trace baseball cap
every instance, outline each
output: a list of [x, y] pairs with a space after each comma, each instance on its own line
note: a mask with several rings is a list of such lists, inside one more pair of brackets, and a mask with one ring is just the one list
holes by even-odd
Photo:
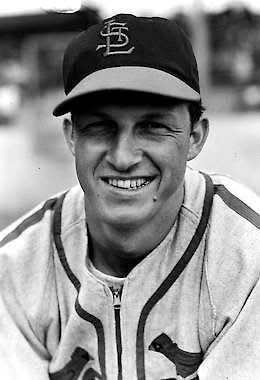
[[84, 97], [100, 92], [116, 90], [134, 91], [176, 98], [191, 101], [200, 101], [200, 94], [199, 77], [196, 59], [191, 45], [188, 38], [182, 30], [174, 21], [158, 17], [139, 17], [129, 14], [118, 14], [88, 28], [73, 39], [65, 51], [63, 62], [63, 77], [65, 97], [55, 108], [53, 112], [54, 116], [60, 116], [72, 110], [74, 105]]

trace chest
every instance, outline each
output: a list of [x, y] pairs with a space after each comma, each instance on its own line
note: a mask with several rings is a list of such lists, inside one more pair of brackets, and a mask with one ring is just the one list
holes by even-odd
[[135, 380], [196, 379], [196, 372], [203, 358], [199, 334], [199, 311], [201, 278], [194, 270], [194, 265], [198, 268], [200, 261], [199, 256], [179, 277], [173, 270], [162, 280], [157, 271], [135, 278], [127, 280], [120, 296], [113, 294], [105, 284], [95, 283], [93, 279], [81, 287], [70, 315], [61, 328], [61, 338], [54, 357], [50, 366], [50, 376], [52, 380], [100, 379], [113, 380]]

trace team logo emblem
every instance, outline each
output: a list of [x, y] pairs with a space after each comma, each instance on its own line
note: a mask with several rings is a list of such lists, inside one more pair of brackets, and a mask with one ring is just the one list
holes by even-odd
[[149, 346], [149, 350], [159, 352], [170, 360], [174, 364], [176, 368], [177, 378], [172, 378], [168, 380], [199, 380], [197, 373], [198, 368], [204, 358], [202, 352], [194, 353], [184, 351], [178, 347], [178, 345], [171, 340], [166, 334], [162, 333], [162, 334], [155, 338]]
[[[89, 355], [87, 351], [80, 347], [77, 347], [73, 353], [69, 362], [65, 366], [65, 367], [57, 372], [49, 374], [50, 376], [50, 380], [76, 380], [80, 378], [84, 380], [97, 380], [102, 379], [102, 376], [91, 367], [89, 367], [84, 373], [84, 368], [89, 362], [94, 359]], [[83, 378], [81, 376], [83, 372]]]
[[127, 34], [128, 28], [127, 23], [116, 22], [115, 19], [110, 19], [112, 20], [107, 21], [104, 26], [102, 30], [100, 31], [100, 35], [106, 40], [106, 44], [101, 44], [97, 46], [96, 51], [101, 49], [105, 49], [104, 54], [102, 55], [106, 56], [114, 54], [131, 54], [135, 48], [134, 46], [129, 46], [129, 38]]

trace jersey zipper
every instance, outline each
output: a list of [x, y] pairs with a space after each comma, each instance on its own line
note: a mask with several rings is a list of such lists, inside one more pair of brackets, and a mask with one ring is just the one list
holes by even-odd
[[113, 304], [115, 323], [115, 332], [117, 351], [118, 372], [118, 376], [117, 378], [118, 380], [122, 380], [122, 346], [121, 325], [121, 319], [120, 315], [121, 303], [121, 299], [122, 287], [117, 289], [116, 289], [112, 287], [109, 289], [111, 289], [113, 297]]

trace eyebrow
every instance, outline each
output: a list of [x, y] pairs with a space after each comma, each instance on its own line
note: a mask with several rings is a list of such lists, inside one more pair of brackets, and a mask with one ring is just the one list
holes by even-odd
[[89, 111], [88, 111], [87, 115], [90, 116], [95, 116], [103, 118], [110, 118], [112, 117], [104, 112], [100, 111], [91, 110]]
[[[163, 111], [159, 112], [148, 112], [142, 115], [140, 115], [140, 120], [153, 120], [161, 118], [162, 119], [167, 119], [176, 120], [176, 116], [175, 116], [174, 112], [166, 112]], [[113, 115], [110, 115], [105, 112], [96, 110], [92, 110], [88, 111], [88, 117], [96, 117], [108, 120], [113, 120]]]
[[[101, 111], [91, 110], [89, 112], [88, 110], [87, 116], [88, 118], [92, 118], [95, 117], [100, 118], [104, 120], [112, 120], [110, 116], [104, 112]], [[80, 117], [82, 115], [78, 114], [75, 114], [73, 118], [76, 123], [77, 121], [78, 125], [81, 124], [80, 121], [81, 120]]]
[[166, 119], [176, 119], [176, 117], [174, 113], [172, 112], [153, 112], [151, 113], [149, 112], [142, 116], [142, 119], [146, 120], [149, 119], [156, 119], [161, 118]]

